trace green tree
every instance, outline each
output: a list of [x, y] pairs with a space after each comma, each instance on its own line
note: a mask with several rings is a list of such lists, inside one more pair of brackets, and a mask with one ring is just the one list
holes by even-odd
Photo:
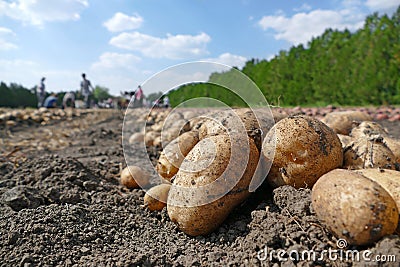
[[97, 102], [105, 100], [111, 97], [110, 93], [109, 95], [109, 90], [108, 88], [97, 85], [94, 89], [93, 94], [94, 97]]

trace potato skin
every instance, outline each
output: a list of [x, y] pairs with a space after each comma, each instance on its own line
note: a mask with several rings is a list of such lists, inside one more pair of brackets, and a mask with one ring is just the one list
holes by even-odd
[[360, 174], [349, 170], [336, 169], [324, 175], [317, 181], [312, 190], [312, 206], [318, 218], [338, 237], [347, 240], [349, 244], [360, 245], [366, 245], [374, 243], [384, 236], [391, 234], [395, 231], [398, 223], [398, 209], [394, 200], [385, 189], [375, 182], [366, 178]]
[[[228, 135], [218, 135], [206, 138], [202, 140], [193, 148], [184, 161], [181, 168], [176, 175], [168, 197], [167, 208], [170, 219], [177, 224], [180, 229], [185, 233], [192, 236], [207, 235], [219, 227], [234, 208], [245, 200], [250, 195], [248, 188], [258, 163], [259, 153], [253, 140], [245, 136], [245, 138], [232, 138], [232, 142], [238, 146], [231, 146], [231, 141]], [[210, 159], [211, 161], [210, 165], [196, 171], [191, 171], [190, 166], [194, 163], [199, 162], [196, 166]], [[245, 147], [248, 147], [248, 161], [245, 152], [240, 153], [240, 148], [245, 151]], [[208, 186], [213, 183], [210, 191], [203, 188]], [[210, 198], [210, 202], [204, 203]]]
[[171, 185], [169, 184], [159, 184], [149, 189], [146, 193], [144, 197], [144, 203], [145, 207], [149, 209], [151, 211], [160, 211], [165, 207], [167, 206], [167, 201], [168, 195]]
[[199, 136], [200, 140], [210, 136], [228, 134], [235, 132], [242, 132], [246, 131], [249, 137], [253, 139], [260, 152], [261, 149], [263, 136], [274, 124], [274, 118], [270, 109], [260, 109], [240, 108], [238, 109], [232, 109], [219, 111], [206, 115], [199, 129]]
[[343, 149], [353, 142], [354, 140], [354, 138], [350, 136], [339, 134], [337, 134], [338, 137], [342, 145], [342, 147]]
[[372, 180], [377, 183], [385, 189], [391, 196], [395, 201], [400, 212], [400, 173], [399, 171], [379, 169], [364, 169], [362, 170], [356, 170], [355, 172], [360, 174], [369, 179]]
[[149, 181], [150, 175], [141, 168], [137, 166], [129, 166], [125, 168], [124, 168], [120, 176], [120, 183], [130, 189], [140, 188], [148, 185]]
[[290, 116], [279, 121], [267, 134], [263, 143], [262, 153], [267, 162], [272, 160], [272, 166], [267, 178], [268, 182], [274, 187], [285, 185], [290, 185], [296, 188], [306, 187], [311, 188], [318, 178], [329, 171], [342, 166], [343, 160], [343, 152], [341, 143], [336, 133], [322, 122], [313, 118], [306, 116], [300, 115], [298, 116]]

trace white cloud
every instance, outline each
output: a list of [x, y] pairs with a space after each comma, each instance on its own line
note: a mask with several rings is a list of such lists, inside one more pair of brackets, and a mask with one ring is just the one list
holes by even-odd
[[372, 10], [376, 11], [380, 11], [393, 10], [399, 6], [400, 4], [400, 0], [367, 0], [366, 2], [366, 6]]
[[248, 59], [242, 56], [230, 54], [231, 53], [224, 53], [215, 58], [208, 58], [204, 60], [214, 62], [221, 63], [229, 66], [236, 67], [240, 68], [244, 66], [245, 63]]
[[12, 0], [10, 1], [0, 0], [0, 15], [4, 15], [16, 20], [20, 20], [22, 22], [40, 26], [47, 21], [60, 21], [77, 20], [80, 18], [80, 14], [89, 4], [87, 0], [56, 0], [58, 1], [50, 0]]
[[143, 18], [139, 15], [129, 16], [120, 12], [117, 12], [112, 18], [108, 20], [103, 24], [109, 31], [114, 32], [119, 32], [127, 30], [132, 30], [140, 28], [143, 22]]
[[296, 12], [305, 11], [309, 11], [313, 8], [308, 4], [306, 3], [303, 3], [303, 5], [297, 8], [292, 9]]
[[135, 64], [141, 61], [141, 58], [138, 57], [132, 54], [123, 54], [119, 53], [105, 52], [99, 57], [99, 61], [96, 62], [92, 64], [92, 68], [96, 69], [97, 68], [105, 68], [109, 69], [118, 68], [124, 68], [129, 69], [133, 68]]
[[2, 27], [0, 27], [0, 50], [7, 50], [16, 49], [17, 47], [18, 46], [14, 44], [7, 40], [8, 39], [11, 37], [14, 37], [16, 34], [10, 29]]
[[261, 28], [265, 30], [272, 29], [277, 33], [273, 36], [278, 40], [285, 40], [293, 44], [306, 43], [311, 40], [311, 38], [321, 35], [327, 28], [337, 29], [342, 30], [346, 28], [350, 30], [355, 30], [362, 27], [364, 18], [362, 14], [355, 14], [348, 9], [338, 11], [328, 10], [315, 10], [308, 13], [297, 13], [291, 17], [287, 17], [283, 15], [268, 16], [264, 16], [258, 23]]
[[161, 38], [136, 32], [128, 33], [124, 32], [115, 37], [110, 40], [110, 44], [116, 47], [133, 51], [137, 51], [148, 57], [155, 58], [183, 59], [189, 57], [197, 57], [208, 53], [206, 46], [210, 41], [212, 39], [207, 34], [203, 33], [194, 36], [192, 35], [172, 35], [168, 34], [165, 38]]

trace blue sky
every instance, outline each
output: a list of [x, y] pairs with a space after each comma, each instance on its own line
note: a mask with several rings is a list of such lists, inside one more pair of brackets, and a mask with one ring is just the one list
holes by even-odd
[[[279, 1], [265, 0], [115, 0], [0, 0], [0, 80], [7, 83], [16, 82], [30, 88], [37, 84], [42, 76], [47, 77], [46, 84], [49, 91], [57, 91], [77, 90], [81, 79], [80, 74], [85, 72], [94, 85], [100, 85], [109, 88], [111, 93], [117, 95], [120, 91], [134, 89], [150, 77], [166, 68], [185, 62], [205, 60], [241, 67], [250, 58], [269, 59], [279, 52], [301, 43], [306, 44], [312, 37], [320, 34], [328, 27], [340, 29], [348, 28], [353, 31], [361, 27], [366, 16], [374, 12], [391, 14], [400, 4], [400, 0], [283, 0]], [[165, 90], [165, 88], [151, 88], [146, 93]]]

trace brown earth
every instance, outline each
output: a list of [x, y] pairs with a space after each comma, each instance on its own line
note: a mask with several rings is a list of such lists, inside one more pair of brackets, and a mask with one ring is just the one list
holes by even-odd
[[[332, 254], [337, 260], [321, 255], [322, 250], [337, 250], [337, 239], [328, 232], [318, 220], [310, 204], [310, 189], [297, 190], [288, 186], [272, 190], [265, 185], [233, 212], [219, 229], [207, 236], [190, 237], [181, 232], [169, 219], [165, 209], [161, 212], [151, 212], [143, 208], [143, 190], [129, 190], [119, 185], [119, 174], [125, 164], [121, 138], [123, 115], [120, 111], [93, 111], [69, 121], [59, 121], [45, 125], [19, 125], [12, 127], [0, 126], [0, 260], [0, 266], [298, 266], [377, 266], [377, 262], [365, 262], [362, 258], [362, 252], [372, 252], [366, 255], [373, 260], [376, 255], [395, 255], [397, 262], [380, 262], [379, 266], [398, 266], [400, 259], [400, 239], [398, 235], [387, 236], [370, 247], [346, 247], [360, 252], [361, 261], [340, 259], [340, 249]], [[317, 254], [316, 260], [289, 260], [289, 252], [311, 250]], [[380, 121], [392, 135], [400, 138], [400, 122]], [[130, 156], [139, 164], [149, 159], [147, 154], [137, 145]], [[272, 257], [262, 258], [273, 249]], [[156, 155], [158, 149], [153, 149], [152, 156]]]

